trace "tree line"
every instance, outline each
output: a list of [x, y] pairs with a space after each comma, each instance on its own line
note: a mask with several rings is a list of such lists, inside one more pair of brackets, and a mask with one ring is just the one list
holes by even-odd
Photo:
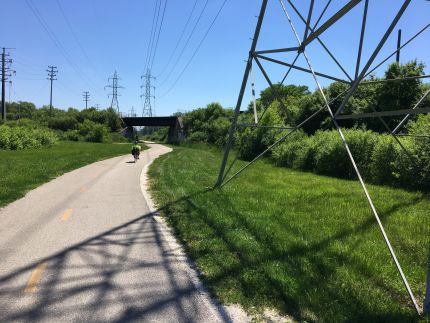
[[[38, 109], [32, 102], [15, 102], [7, 103], [6, 106], [8, 113], [6, 122], [2, 122], [0, 132], [0, 149], [21, 149], [48, 145], [60, 140], [85, 141], [94, 142], [123, 141], [127, 141], [119, 132], [123, 127], [121, 119], [116, 112], [112, 109], [99, 110], [95, 108], [89, 108], [80, 111], [74, 108], [70, 108], [66, 110], [54, 108], [51, 110], [46, 106]], [[34, 140], [34, 138], [39, 138], [39, 140]]]

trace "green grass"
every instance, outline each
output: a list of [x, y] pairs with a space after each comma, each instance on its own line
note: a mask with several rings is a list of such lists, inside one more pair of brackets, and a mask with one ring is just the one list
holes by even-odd
[[[205, 190], [215, 183], [222, 152], [212, 148], [176, 147], [173, 152], [157, 159], [150, 169], [153, 195], [175, 232], [202, 273], [202, 279], [213, 293], [225, 303], [239, 303], [251, 312], [260, 311], [265, 308], [273, 308], [300, 321], [347, 322], [400, 322], [419, 321], [388, 251], [361, 189], [356, 181], [342, 180], [276, 167], [267, 161], [258, 162], [239, 177], [220, 190]], [[430, 222], [430, 202], [428, 196], [420, 193], [369, 185], [369, 190], [413, 291], [421, 305], [424, 298]], [[244, 163], [238, 162], [236, 168]]]
[[53, 146], [36, 149], [31, 149], [16, 151], [0, 150], [0, 206], [3, 206], [15, 200], [24, 196], [26, 192], [64, 173], [91, 163], [104, 159], [130, 153], [131, 144], [109, 144], [62, 141]]

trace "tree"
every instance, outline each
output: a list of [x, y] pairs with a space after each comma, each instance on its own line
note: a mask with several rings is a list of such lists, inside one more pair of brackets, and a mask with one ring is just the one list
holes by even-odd
[[[398, 82], [387, 82], [382, 85], [379, 92], [377, 106], [379, 111], [389, 111], [412, 108], [422, 94], [422, 88], [420, 79], [412, 79]], [[388, 79], [404, 78], [414, 76], [424, 75], [424, 64], [414, 60], [402, 65], [395, 63], [390, 64], [390, 65], [385, 73], [385, 78]], [[402, 118], [402, 116], [391, 117], [386, 121], [391, 128], [395, 127]], [[382, 125], [379, 130], [383, 129], [384, 132], [385, 130]]]

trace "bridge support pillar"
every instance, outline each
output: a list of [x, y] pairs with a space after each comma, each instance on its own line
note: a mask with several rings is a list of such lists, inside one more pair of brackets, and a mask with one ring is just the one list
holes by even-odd
[[172, 144], [176, 144], [182, 142], [184, 139], [184, 135], [182, 119], [181, 117], [177, 118], [176, 117], [175, 124], [170, 126], [167, 139], [167, 143]]
[[134, 140], [135, 138], [135, 130], [133, 126], [128, 126], [121, 131], [121, 132], [123, 136], [129, 139]]

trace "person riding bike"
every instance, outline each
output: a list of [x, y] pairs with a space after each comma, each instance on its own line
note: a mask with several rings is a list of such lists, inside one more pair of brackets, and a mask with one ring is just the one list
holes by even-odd
[[134, 158], [135, 163], [139, 158], [140, 153], [141, 149], [141, 147], [142, 146], [138, 145], [138, 142], [137, 139], [132, 147], [132, 151], [131, 152]]

